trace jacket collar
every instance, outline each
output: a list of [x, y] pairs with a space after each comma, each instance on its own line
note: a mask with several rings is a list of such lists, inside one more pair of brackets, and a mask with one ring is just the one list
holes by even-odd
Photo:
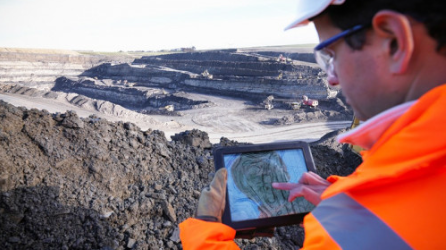
[[349, 131], [338, 136], [338, 142], [343, 143], [347, 143], [359, 146], [367, 150], [371, 149], [375, 143], [388, 128], [403, 114], [411, 107], [417, 102], [415, 101], [410, 101], [394, 107], [381, 113], [362, 123], [357, 127]]

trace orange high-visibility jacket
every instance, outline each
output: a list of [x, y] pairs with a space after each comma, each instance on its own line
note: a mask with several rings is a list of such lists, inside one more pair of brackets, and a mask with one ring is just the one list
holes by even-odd
[[[304, 249], [446, 249], [446, 215], [444, 211], [446, 207], [446, 84], [430, 91], [422, 97], [381, 134], [370, 150], [363, 155], [363, 162], [352, 175], [345, 177], [328, 177], [334, 183], [322, 194], [322, 202], [304, 219], [305, 235]], [[235, 233], [232, 229], [220, 223], [204, 222], [192, 218], [180, 224], [180, 235], [184, 249], [238, 249], [231, 239]]]

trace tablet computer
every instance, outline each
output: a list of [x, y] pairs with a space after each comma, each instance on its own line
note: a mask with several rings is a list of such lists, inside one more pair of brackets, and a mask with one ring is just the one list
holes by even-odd
[[226, 168], [228, 172], [226, 202], [222, 222], [238, 231], [250, 231], [258, 229], [302, 223], [304, 216], [315, 207], [302, 197], [298, 197], [292, 202], [288, 201], [289, 192], [272, 188], [272, 182], [288, 182], [297, 183], [303, 173], [309, 171], [316, 172], [314, 163], [309, 146], [306, 142], [298, 141], [273, 143], [224, 147], [218, 147], [213, 150], [215, 169]]

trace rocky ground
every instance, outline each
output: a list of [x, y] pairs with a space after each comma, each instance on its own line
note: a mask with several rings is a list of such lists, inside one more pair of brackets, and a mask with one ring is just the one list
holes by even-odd
[[[93, 115], [87, 118], [81, 118], [73, 112], [55, 114], [35, 109], [18, 108], [0, 101], [0, 249], [182, 249], [179, 234], [178, 223], [193, 215], [201, 189], [212, 180], [213, 166], [212, 149], [217, 144], [211, 144], [206, 133], [198, 130], [190, 130], [174, 135], [169, 142], [163, 132], [141, 129], [133, 123], [111, 122]], [[335, 131], [310, 145], [319, 173], [324, 177], [330, 174], [350, 174], [361, 160], [348, 147], [337, 144], [333, 137], [341, 131]], [[244, 249], [295, 249], [301, 246], [303, 238], [303, 230], [298, 225], [276, 228], [273, 238], [256, 238], [252, 240], [236, 240], [237, 244]], [[233, 145], [238, 143], [222, 137], [220, 145]]]

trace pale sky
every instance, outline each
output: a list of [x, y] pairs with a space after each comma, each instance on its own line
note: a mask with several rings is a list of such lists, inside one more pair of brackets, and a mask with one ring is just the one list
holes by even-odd
[[194, 46], [198, 49], [233, 48], [280, 45], [318, 43], [317, 34], [313, 26], [293, 29], [285, 32], [284, 28], [295, 19], [296, 0], [226, 0], [220, 1], [204, 0], [52, 0], [0, 0], [0, 47], [84, 50], [104, 51], [159, 50]]

